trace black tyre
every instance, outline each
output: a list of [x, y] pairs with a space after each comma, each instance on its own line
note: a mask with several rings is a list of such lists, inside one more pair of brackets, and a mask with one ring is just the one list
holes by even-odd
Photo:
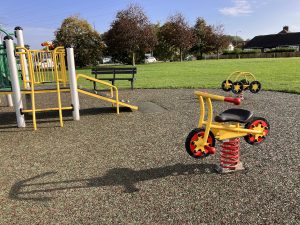
[[243, 79], [240, 81], [243, 85], [243, 90], [245, 90], [249, 89], [250, 82], [248, 80], [244, 79]]
[[252, 145], [256, 145], [262, 143], [265, 139], [267, 135], [268, 135], [270, 130], [270, 126], [267, 120], [261, 117], [254, 117], [245, 125], [245, 129], [255, 130], [260, 131], [263, 133], [261, 134], [248, 134], [248, 135], [244, 137], [246, 142]]
[[[201, 141], [203, 139], [205, 131], [205, 129], [201, 128], [196, 128], [190, 132], [186, 139], [185, 146], [187, 153], [191, 156], [195, 158], [203, 158], [208, 156], [211, 154], [208, 150], [203, 147], [198, 147], [197, 149], [197, 143]], [[212, 132], [210, 132], [208, 138], [207, 142], [209, 147], [214, 147], [215, 145], [215, 138]]]
[[231, 89], [234, 94], [238, 94], [242, 92], [243, 90], [243, 84], [242, 83], [237, 81], [238, 82], [234, 82], [232, 85]]
[[261, 89], [261, 83], [258, 81], [252, 81], [250, 84], [249, 88], [252, 93], [258, 93]]
[[227, 92], [231, 90], [232, 82], [231, 80], [225, 80], [223, 81], [221, 86], [223, 90]]

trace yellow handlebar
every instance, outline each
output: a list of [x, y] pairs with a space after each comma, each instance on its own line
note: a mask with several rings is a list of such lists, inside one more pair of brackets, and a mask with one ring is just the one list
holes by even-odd
[[223, 101], [225, 100], [225, 97], [223, 96], [215, 95], [204, 92], [199, 91], [195, 91], [195, 95], [199, 96], [199, 97], [201, 96], [206, 98], [210, 98], [214, 100]]
[[216, 95], [211, 94], [204, 92], [199, 91], [195, 91], [195, 95], [197, 95], [199, 97], [209, 98], [213, 100], [229, 102], [235, 104], [235, 105], [239, 105], [241, 103], [241, 99], [240, 98], [228, 97]]

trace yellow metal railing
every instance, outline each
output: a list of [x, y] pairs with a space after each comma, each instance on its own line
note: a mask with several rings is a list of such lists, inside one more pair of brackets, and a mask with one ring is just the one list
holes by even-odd
[[115, 86], [109, 83], [102, 80], [99, 80], [83, 74], [78, 74], [77, 76], [77, 80], [80, 79], [85, 79], [91, 81], [96, 82], [105, 86], [108, 86], [110, 89], [110, 96], [104, 96], [93, 93], [89, 90], [85, 90], [84, 88], [79, 88], [77, 89], [79, 93], [85, 94], [89, 96], [93, 97], [112, 103], [112, 107], [116, 107], [118, 115], [119, 113], [119, 107], [121, 106], [130, 108], [133, 110], [138, 110], [138, 107], [133, 105], [128, 104], [121, 100], [121, 102], [119, 99], [118, 88]]
[[58, 47], [54, 49], [53, 54], [54, 69], [57, 77], [58, 81], [64, 84], [65, 87], [66, 85], [68, 80], [67, 77], [66, 65], [65, 58], [65, 51], [64, 47]]
[[[36, 112], [40, 112], [54, 110], [58, 110], [59, 112], [60, 124], [62, 128], [63, 126], [62, 110], [73, 108], [71, 107], [62, 107], [61, 98], [61, 93], [60, 86], [61, 82], [65, 87], [67, 83], [67, 78], [65, 58], [65, 51], [63, 47], [57, 47], [54, 51], [36, 50], [29, 50], [23, 47], [17, 47], [17, 52], [16, 53], [19, 57], [24, 89], [30, 90], [31, 98], [32, 109], [23, 110], [23, 112], [32, 112], [34, 130], [38, 129], [37, 128], [36, 121]], [[56, 90], [58, 101], [58, 107], [41, 109], [36, 109], [35, 96], [36, 93], [44, 93], [53, 92], [53, 90], [49, 90], [45, 89], [37, 91], [35, 90], [35, 86], [44, 84], [47, 83], [56, 83]]]
[[[102, 84], [106, 86], [110, 87], [110, 91], [111, 95], [110, 98], [109, 98], [102, 96], [97, 95], [92, 93], [87, 92], [83, 90], [78, 89], [79, 92], [86, 94], [93, 97], [99, 98], [112, 103], [113, 105], [116, 104], [117, 112], [119, 115], [119, 105], [120, 105], [118, 92], [118, 88], [115, 86], [107, 82], [93, 78], [89, 76], [82, 74], [78, 74], [77, 76], [77, 80], [81, 78], [92, 81]], [[111, 99], [114, 97], [114, 90], [115, 92], [115, 99]]]
[[[36, 50], [29, 50], [24, 47], [16, 47], [17, 51], [16, 54], [20, 56], [21, 71], [24, 85], [24, 89], [26, 87], [26, 83], [30, 83], [32, 78], [34, 83], [34, 84], [55, 83], [57, 80], [65, 85], [68, 83], [67, 76], [65, 58], [65, 51], [63, 47], [57, 47], [54, 51]], [[28, 81], [28, 77], [30, 78]]]

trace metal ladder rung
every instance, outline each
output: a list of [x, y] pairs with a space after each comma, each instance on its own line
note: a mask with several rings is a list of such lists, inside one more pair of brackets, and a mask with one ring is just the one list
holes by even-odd
[[[46, 108], [42, 109], [37, 109], [33, 110], [36, 112], [51, 111], [57, 111], [61, 109], [58, 108]], [[33, 111], [32, 109], [23, 109], [22, 112], [23, 113], [33, 112]], [[71, 107], [62, 107], [61, 110], [71, 110], [73, 109], [72, 105]]]

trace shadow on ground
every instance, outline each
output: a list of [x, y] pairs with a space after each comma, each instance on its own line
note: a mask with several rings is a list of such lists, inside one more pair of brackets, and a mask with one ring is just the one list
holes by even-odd
[[120, 186], [124, 187], [124, 193], [129, 193], [138, 192], [139, 190], [136, 186], [137, 182], [159, 179], [170, 176], [186, 175], [195, 173], [199, 174], [208, 173], [214, 173], [214, 164], [177, 164], [169, 166], [140, 170], [135, 170], [128, 168], [115, 168], [107, 171], [107, 172], [104, 176], [100, 177], [54, 181], [39, 182], [37, 181], [52, 175], [57, 174], [57, 172], [48, 172], [34, 176], [34, 177], [16, 182], [11, 188], [9, 194], [9, 198], [17, 200], [26, 200], [47, 201], [52, 199], [54, 197], [44, 196], [52, 192], [65, 190], [100, 187], [107, 186]]
[[[17, 127], [16, 123], [16, 116], [15, 112], [1, 112], [0, 123], [0, 129], [12, 128]], [[39, 123], [58, 122], [59, 120], [59, 116], [58, 111], [49, 111], [47, 112], [40, 112], [36, 113], [37, 121]], [[96, 115], [101, 114], [116, 113], [116, 108], [114, 107], [104, 107], [102, 108], [93, 108], [81, 109], [80, 111], [80, 115], [83, 116]], [[72, 110], [64, 110], [63, 113], [64, 121], [68, 121], [72, 120]], [[124, 107], [120, 107], [120, 112], [132, 112], [130, 108]], [[26, 113], [25, 118], [26, 122], [32, 123], [32, 116], [27, 114]]]

